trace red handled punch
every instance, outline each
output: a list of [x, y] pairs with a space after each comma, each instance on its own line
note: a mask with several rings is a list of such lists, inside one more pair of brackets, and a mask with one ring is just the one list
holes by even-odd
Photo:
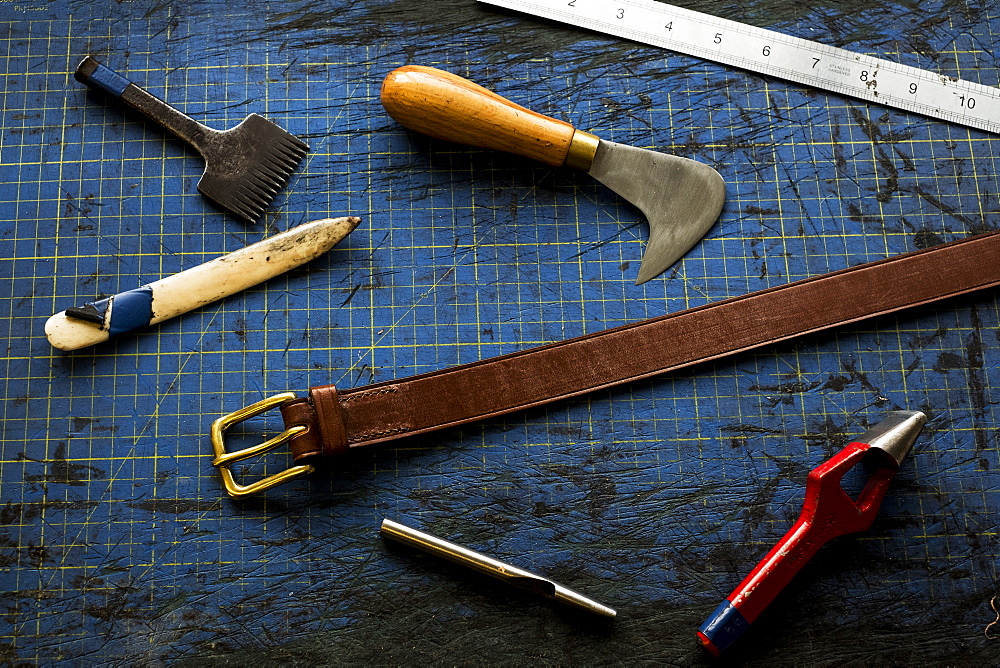
[[[817, 551], [827, 542], [836, 537], [869, 529], [892, 479], [926, 421], [926, 417], [922, 412], [896, 411], [808, 475], [803, 509], [795, 524], [701, 626], [697, 633], [700, 643], [716, 657], [740, 637]], [[852, 500], [841, 486], [841, 478], [864, 458], [873, 469], [866, 484], [856, 500]]]

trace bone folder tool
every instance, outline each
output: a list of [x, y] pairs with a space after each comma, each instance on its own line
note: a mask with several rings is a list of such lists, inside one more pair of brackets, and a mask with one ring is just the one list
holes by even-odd
[[158, 323], [244, 290], [316, 258], [329, 250], [357, 227], [361, 220], [355, 216], [318, 220], [303, 224], [208, 262], [129, 291], [60, 312], [50, 317], [45, 324], [45, 333], [52, 346], [62, 350], [71, 351], [106, 341], [113, 336]]

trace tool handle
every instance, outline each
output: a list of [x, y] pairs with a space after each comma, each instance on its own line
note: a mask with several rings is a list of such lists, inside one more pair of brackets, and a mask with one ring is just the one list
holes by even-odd
[[783, 537], [761, 560], [750, 573], [716, 609], [697, 631], [697, 637], [704, 648], [717, 657], [747, 631], [751, 625], [827, 540], [826, 536], [820, 536], [810, 512], [804, 509], [797, 521]]
[[482, 148], [501, 150], [554, 166], [566, 165], [575, 131], [572, 125], [526, 109], [462, 77], [434, 68], [422, 66], [403, 66], [389, 73], [384, 80], [381, 89], [381, 101], [389, 115], [408, 128], [436, 138]]
[[797, 521], [785, 535], [765, 556], [729, 598], [751, 623], [756, 618], [823, 545], [836, 537], [865, 530], [870, 527], [892, 478], [898, 470], [898, 464], [876, 449], [878, 460], [883, 464], [870, 473], [865, 489], [853, 500], [842, 488], [842, 477], [872, 450], [867, 443], [852, 442], [837, 454], [811, 471], [807, 478], [803, 508]]
[[79, 65], [73, 75], [76, 79], [92, 88], [103, 92], [122, 101], [162, 127], [188, 143], [201, 152], [206, 137], [218, 132], [201, 124], [102, 64], [88, 56]]

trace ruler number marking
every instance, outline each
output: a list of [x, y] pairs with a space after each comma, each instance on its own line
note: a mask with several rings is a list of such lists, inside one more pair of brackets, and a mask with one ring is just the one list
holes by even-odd
[[500, 6], [673, 50], [682, 53], [858, 98], [1000, 134], [1000, 92], [992, 88], [858, 53], [650, 0], [479, 0], [484, 3]]
[[875, 92], [877, 88], [878, 84], [876, 77], [877, 71], [869, 77], [869, 70], [862, 70], [858, 79], [865, 84], [866, 88], [869, 92]]

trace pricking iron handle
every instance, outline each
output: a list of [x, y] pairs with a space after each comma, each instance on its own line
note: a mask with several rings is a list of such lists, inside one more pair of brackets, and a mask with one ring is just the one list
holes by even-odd
[[205, 137], [217, 132], [189, 117], [96, 60], [88, 56], [78, 66], [74, 74], [76, 80], [120, 100], [200, 151]]
[[422, 66], [403, 66], [385, 76], [381, 89], [381, 101], [389, 115], [406, 127], [432, 137], [476, 147], [504, 151], [554, 166], [567, 166], [584, 171], [589, 169], [597, 149], [598, 139], [592, 135], [575, 130], [570, 124], [524, 108], [460, 76], [434, 68]]
[[[697, 635], [704, 648], [716, 657], [739, 638], [818, 550], [832, 538], [869, 529], [891, 481], [926, 420], [925, 414], [898, 410], [867, 432], [856, 442], [850, 443], [839, 453], [810, 472], [807, 478], [804, 505], [798, 520], [779, 542], [774, 546], [699, 629]], [[842, 477], [869, 454], [874, 468], [866, 484], [856, 500], [852, 500], [841, 486]]]

